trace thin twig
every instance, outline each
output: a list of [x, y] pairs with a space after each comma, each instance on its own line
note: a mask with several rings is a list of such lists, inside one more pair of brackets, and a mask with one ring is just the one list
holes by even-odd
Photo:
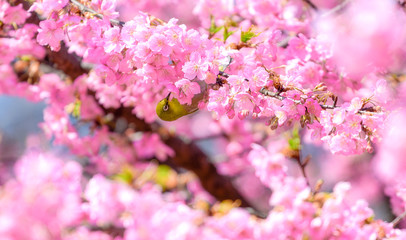
[[[270, 91], [267, 89], [263, 87], [264, 88], [261, 88], [259, 92], [264, 95], [267, 96], [277, 99], [281, 101], [286, 99], [288, 98], [280, 95], [278, 94], [280, 93]], [[302, 103], [298, 100], [290, 99], [291, 100], [297, 104], [301, 104]]]
[[306, 159], [304, 164], [303, 162], [302, 164], [301, 159], [300, 157], [296, 159], [300, 167], [302, 174], [306, 181], [307, 186], [310, 188], [311, 188], [309, 180], [305, 170], [305, 168], [307, 164]]
[[[92, 14], [98, 18], [100, 19], [104, 19], [104, 16], [96, 11], [84, 5], [78, 1], [76, 0], [70, 0], [70, 2], [74, 5], [83, 13], [87, 12]], [[124, 26], [125, 22], [114, 19], [109, 19], [109, 20], [112, 25], [119, 26]]]
[[297, 159], [298, 164], [299, 164], [302, 174], [306, 181], [307, 186], [310, 188], [311, 192], [313, 192], [312, 188], [310, 184], [310, 182], [305, 169], [309, 162], [311, 158], [311, 156], [309, 155], [306, 156], [302, 162], [302, 150], [301, 152], [302, 147], [301, 147], [303, 142], [302, 139], [302, 134], [299, 133], [300, 141], [300, 146], [298, 150], [299, 152], [299, 156]]
[[339, 4], [333, 8], [322, 14], [321, 15], [322, 18], [325, 17], [329, 16], [336, 13], [337, 12], [341, 11], [345, 6], [346, 8], [346, 5], [350, 3], [351, 0], [345, 0], [343, 1]]
[[[225, 77], [225, 78], [229, 78], [231, 76], [223, 71], [219, 71], [219, 75]], [[245, 81], [249, 82], [249, 79], [244, 78]]]
[[[281, 101], [285, 99], [288, 99], [292, 101], [296, 104], [302, 104], [302, 102], [298, 100], [292, 99], [279, 95], [279, 93], [270, 91], [267, 89], [263, 87], [259, 92], [264, 95], [267, 96], [277, 99]], [[365, 108], [358, 110], [357, 114], [358, 113], [360, 114], [364, 114], [373, 115], [379, 113], [377, 112], [368, 111], [369, 108]], [[320, 107], [325, 110], [328, 109], [333, 109], [338, 108], [341, 106], [337, 106], [335, 101], [334, 105], [319, 104]]]
[[225, 134], [215, 134], [213, 135], [212, 135], [200, 137], [195, 138], [191, 139], [194, 142], [203, 141], [212, 140], [217, 138], [226, 137]]
[[394, 227], [404, 218], [406, 217], [406, 211], [404, 211], [404, 212], [394, 219], [391, 223], [393, 226]]
[[312, 8], [317, 11], [318, 9], [316, 5], [309, 0], [302, 0], [305, 2]]
[[[302, 104], [302, 102], [298, 100], [292, 99], [279, 95], [279, 93], [270, 91], [267, 89], [263, 87], [260, 91], [260, 93], [266, 96], [272, 97], [282, 101], [282, 100], [287, 99], [291, 100], [292, 101], [296, 104]], [[333, 109], [337, 107], [339, 106], [337, 106], [331, 105], [319, 104], [322, 109]]]
[[[293, 99], [282, 96], [281, 96], [279, 92], [274, 92], [270, 91], [264, 87], [262, 88], [261, 88], [259, 92], [264, 95], [267, 96], [277, 99], [281, 101], [285, 99], [288, 99], [292, 101], [296, 104], [302, 104], [302, 102], [298, 100]], [[341, 106], [337, 106], [337, 100], [338, 98], [337, 97], [334, 101], [333, 105], [321, 104], [319, 104], [321, 108], [325, 110], [328, 109], [333, 109], [338, 108]], [[357, 112], [360, 114], [367, 114], [371, 115], [376, 114], [376, 112], [368, 111], [368, 108], [363, 108], [365, 109], [361, 109]], [[219, 71], [219, 75], [222, 76], [226, 78], [230, 77], [230, 75], [222, 71]], [[245, 78], [243, 79], [248, 82], [249, 82], [249, 79]]]

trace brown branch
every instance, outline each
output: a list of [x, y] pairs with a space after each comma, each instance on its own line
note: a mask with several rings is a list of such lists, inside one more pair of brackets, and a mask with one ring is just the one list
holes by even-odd
[[[175, 156], [169, 160], [179, 167], [184, 168], [193, 172], [198, 176], [204, 188], [217, 199], [221, 201], [223, 200], [230, 199], [234, 201], [241, 200], [241, 207], [252, 207], [238, 191], [234, 187], [230, 179], [219, 174], [215, 166], [211, 162], [209, 158], [198, 146], [193, 143], [186, 143], [176, 136], [168, 134], [170, 132], [157, 123], [148, 124], [143, 120], [138, 118], [132, 114], [132, 108], [126, 107], [121, 107], [117, 109], [106, 109], [101, 106], [106, 114], [113, 113], [116, 119], [121, 117], [125, 118], [128, 123], [134, 125], [136, 130], [147, 132], [153, 131], [158, 132], [165, 143], [175, 151]], [[62, 44], [60, 51], [56, 52], [47, 49], [47, 58], [53, 65], [53, 67], [62, 71], [74, 80], [79, 76], [89, 71], [81, 67], [79, 58], [76, 56], [67, 52], [67, 48]], [[39, 22], [38, 17], [34, 17], [31, 22]], [[29, 7], [26, 3], [23, 7]]]
[[250, 204], [240, 194], [234, 187], [230, 179], [218, 174], [216, 167], [210, 161], [207, 155], [203, 153], [199, 147], [192, 143], [185, 143], [180, 139], [176, 137], [170, 137], [166, 139], [163, 139], [165, 143], [175, 151], [175, 156], [171, 159], [176, 165], [192, 171], [197, 175], [201, 182], [203, 187], [217, 199], [222, 201], [229, 199], [235, 200], [240, 199], [242, 207], [250, 207]]
[[137, 131], [155, 132], [159, 133], [163, 142], [175, 151], [174, 157], [169, 158], [168, 161], [174, 165], [194, 172], [198, 177], [203, 187], [219, 201], [230, 199], [234, 201], [240, 199], [242, 207], [252, 207], [238, 191], [234, 187], [230, 179], [219, 174], [214, 164], [212, 164], [209, 158], [197, 145], [192, 142], [190, 143], [186, 143], [178, 137], [170, 133], [168, 130], [157, 123], [148, 124], [143, 120], [138, 118], [132, 114], [132, 108], [121, 107], [121, 108], [108, 111], [118, 117], [124, 117], [128, 123], [133, 123]]
[[73, 80], [83, 74], [88, 73], [88, 70], [83, 68], [80, 63], [79, 58], [74, 54], [72, 54], [68, 53], [67, 48], [63, 42], [61, 44], [61, 48], [59, 52], [55, 52], [51, 51], [48, 47], [46, 50], [46, 58], [48, 62], [49, 60], [50, 65], [55, 68], [61, 70]]
[[198, 137], [191, 139], [194, 143], [195, 142], [204, 141], [211, 140], [219, 138], [227, 138], [227, 136], [223, 133], [219, 133], [221, 134], [208, 135], [208, 136]]
[[[83, 13], [87, 12], [92, 14], [98, 18], [103, 20], [104, 16], [96, 11], [84, 5], [83, 4], [76, 0], [70, 0], [70, 2], [74, 5]], [[119, 26], [124, 26], [125, 22], [120, 21], [115, 19], [109, 19], [109, 20], [112, 25]]]
[[303, 162], [302, 162], [301, 158], [296, 159], [298, 164], [299, 164], [299, 166], [301, 170], [301, 172], [306, 181], [308, 187], [311, 188], [310, 182], [305, 169], [310, 160], [310, 155], [306, 157]]
[[[267, 96], [277, 99], [281, 101], [285, 99], [288, 99], [292, 101], [296, 104], [302, 104], [302, 102], [298, 100], [292, 99], [282, 96], [281, 96], [279, 92], [273, 92], [269, 90], [264, 87], [262, 87], [259, 92], [264, 95]], [[325, 110], [328, 109], [334, 109], [339, 107], [341, 106], [337, 106], [337, 99], [339, 98], [335, 98], [334, 101], [333, 105], [321, 104], [319, 102], [319, 106], [323, 109]], [[374, 114], [376, 113], [375, 108], [368, 107], [364, 108], [363, 108], [358, 111], [359, 114]], [[222, 71], [219, 71], [219, 76], [225, 77], [226, 78], [230, 77], [230, 75]], [[249, 83], [249, 79], [245, 78], [243, 79]]]
[[341, 11], [341, 10], [345, 8], [347, 4], [349, 4], [351, 0], [344, 0], [339, 4], [337, 5], [333, 8], [329, 10], [321, 15], [322, 18], [327, 17]]
[[[45, 61], [53, 67], [62, 71], [67, 75], [72, 78], [72, 81], [78, 77], [83, 74], [88, 73], [87, 69], [82, 68], [81, 63], [77, 55], [68, 53], [68, 49], [62, 41], [60, 51], [56, 52], [52, 51], [48, 48], [46, 48], [46, 54]], [[25, 22], [39, 25], [40, 20], [37, 14], [36, 15], [34, 11], [29, 18]], [[25, 10], [29, 9], [31, 5], [28, 1], [19, 0], [17, 3], [22, 3]]]
[[317, 7], [312, 1], [308, 0], [302, 0], [305, 2], [312, 8], [317, 11], [319, 9]]
[[295, 160], [299, 166], [302, 175], [305, 179], [306, 183], [309, 188], [311, 188], [310, 182], [305, 169], [311, 158], [309, 154], [302, 162], [301, 157], [301, 153], [300, 149], [291, 149], [290, 147], [286, 147], [286, 148], [282, 150], [282, 154], [283, 154], [287, 157]]
[[[285, 99], [288, 99], [292, 101], [296, 104], [302, 104], [302, 102], [298, 100], [288, 98], [280, 95], [279, 93], [270, 91], [267, 89], [263, 87], [260, 91], [261, 94], [277, 99], [281, 101]], [[376, 112], [376, 108], [370, 107], [366, 107], [361, 109], [356, 113], [363, 114], [375, 114], [379, 112]], [[333, 105], [319, 104], [320, 107], [325, 110], [328, 109], [333, 109], [341, 107], [336, 105], [337, 99], [335, 99]]]
[[402, 219], [406, 217], [406, 211], [404, 211], [404, 212], [395, 218], [391, 223], [394, 228]]

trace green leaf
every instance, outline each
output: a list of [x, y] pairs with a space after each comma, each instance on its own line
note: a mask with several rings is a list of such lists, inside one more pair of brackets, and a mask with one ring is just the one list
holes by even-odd
[[252, 31], [252, 27], [250, 27], [247, 32], [243, 31], [241, 33], [241, 42], [246, 43], [251, 39], [251, 38], [256, 37], [260, 34], [259, 33], [257, 34]]
[[292, 131], [292, 137], [297, 138], [301, 137], [299, 135], [299, 130], [296, 126]]
[[22, 55], [20, 58], [21, 60], [26, 61], [30, 61], [32, 57], [31, 55]]
[[224, 30], [223, 37], [224, 42], [227, 42], [225, 41], [229, 38], [228, 37], [232, 35], [235, 31], [230, 31], [229, 33], [228, 28], [229, 27], [224, 26]]
[[173, 170], [168, 166], [166, 165], [159, 165], [156, 170], [155, 180], [157, 184], [161, 185], [161, 186], [164, 190], [167, 186], [168, 179], [171, 175]]
[[209, 33], [211, 36], [216, 34], [218, 32], [224, 27], [222, 26], [217, 26], [215, 23], [214, 17], [212, 16], [210, 16], [210, 18], [211, 24], [209, 29]]
[[251, 32], [241, 32], [241, 42], [245, 43], [249, 41], [251, 38], [255, 36], [255, 33]]
[[74, 107], [72, 113], [72, 114], [75, 118], [79, 118], [80, 117], [81, 101], [78, 99], [77, 98], [74, 104]]
[[292, 150], [299, 150], [300, 148], [300, 139], [296, 138], [292, 138], [288, 140], [289, 145]]
[[132, 168], [127, 167], [123, 167], [119, 173], [116, 174], [111, 178], [115, 180], [125, 182], [123, 183], [131, 184], [134, 178], [133, 173], [131, 169]]
[[299, 133], [299, 132], [298, 128], [294, 128], [292, 131], [292, 136], [288, 141], [290, 149], [295, 150], [300, 150], [301, 144]]

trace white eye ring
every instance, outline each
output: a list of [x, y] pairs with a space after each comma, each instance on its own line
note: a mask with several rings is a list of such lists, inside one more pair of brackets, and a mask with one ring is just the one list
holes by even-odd
[[164, 112], [168, 111], [169, 107], [168, 103], [167, 105], [166, 103], [163, 107], [163, 111], [166, 111]]

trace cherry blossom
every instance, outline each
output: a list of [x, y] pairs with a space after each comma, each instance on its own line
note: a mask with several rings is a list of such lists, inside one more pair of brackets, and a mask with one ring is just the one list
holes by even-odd
[[[1, 1], [0, 6], [0, 93], [46, 104], [40, 129], [53, 146], [62, 146], [72, 156], [63, 158], [57, 151], [40, 149], [36, 136], [29, 138], [27, 152], [14, 163], [0, 164], [0, 235], [5, 239], [103, 239], [107, 240], [146, 239], [404, 239], [406, 235], [401, 220], [406, 210], [406, 183], [403, 161], [405, 108], [405, 6], [403, 1], [384, 2], [376, 0], [328, 1], [199, 0], [143, 1], [130, 0], [54, 1], [41, 0], [17, 4], [13, 1]], [[156, 110], [157, 103], [166, 98], [176, 98], [184, 107], [193, 108], [193, 113], [169, 123], [160, 120]], [[392, 221], [373, 209], [374, 200], [384, 202], [400, 218]]]

